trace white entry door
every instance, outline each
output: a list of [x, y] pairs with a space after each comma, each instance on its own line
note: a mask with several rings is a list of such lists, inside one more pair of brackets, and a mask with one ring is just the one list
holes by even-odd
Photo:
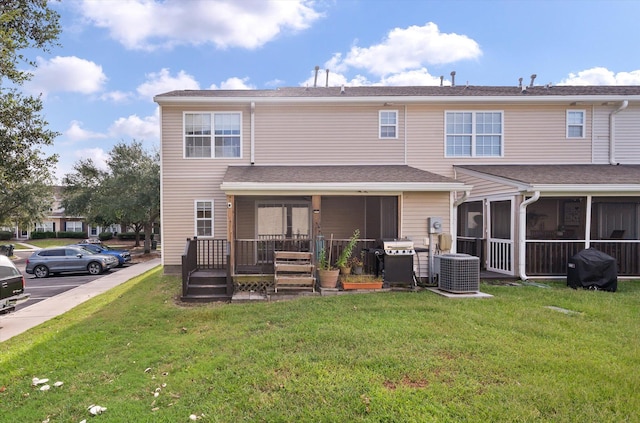
[[513, 211], [513, 199], [488, 201], [488, 233], [487, 270], [510, 275], [514, 275], [514, 244]]

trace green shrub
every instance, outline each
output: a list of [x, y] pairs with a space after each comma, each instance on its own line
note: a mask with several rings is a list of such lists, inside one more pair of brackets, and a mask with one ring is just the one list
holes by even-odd
[[61, 232], [57, 232], [57, 238], [65, 238], [82, 239], [86, 239], [88, 235], [84, 232], [64, 231], [59, 231]]
[[[116, 237], [120, 240], [135, 240], [135, 232], [121, 232], [123, 233], [118, 233]], [[145, 235], [142, 231], [140, 234], [140, 240], [144, 240], [145, 239]], [[152, 233], [151, 238], [153, 241], [153, 235]]]
[[103, 232], [98, 235], [99, 240], [103, 241], [110, 240], [113, 238], [113, 233], [111, 232]]
[[11, 231], [0, 231], [0, 240], [9, 240], [12, 238], [13, 234]]
[[56, 232], [48, 231], [34, 231], [30, 233], [30, 238], [33, 239], [41, 239], [56, 238]]

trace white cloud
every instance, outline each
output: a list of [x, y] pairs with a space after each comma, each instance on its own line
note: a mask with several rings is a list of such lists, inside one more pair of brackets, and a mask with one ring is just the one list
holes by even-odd
[[106, 138], [106, 135], [96, 132], [89, 131], [82, 128], [82, 122], [73, 120], [71, 123], [69, 128], [64, 131], [64, 136], [72, 142], [74, 142], [92, 139], [101, 139]]
[[161, 2], [149, 0], [120, 0], [117, 8], [113, 7], [113, 3], [109, 1], [84, 0], [80, 6], [81, 14], [96, 26], [106, 28], [112, 37], [129, 49], [153, 50], [160, 48], [171, 48], [181, 45], [195, 45], [212, 44], [219, 48], [239, 47], [252, 49], [262, 46], [286, 30], [297, 31], [306, 29], [323, 15], [314, 9], [314, 0], [269, 0], [247, 1], [201, 0], [168, 0]]
[[[382, 43], [365, 48], [353, 46], [343, 60], [343, 64], [353, 68], [365, 69], [372, 74], [382, 76], [420, 68], [427, 64], [438, 65], [450, 63], [462, 60], [477, 59], [482, 53], [478, 43], [466, 36], [453, 33], [446, 34], [440, 32], [437, 25], [433, 23], [428, 23], [423, 26], [411, 26], [405, 29], [397, 28], [390, 31], [387, 37]], [[332, 61], [336, 61], [337, 57], [333, 56]]]
[[113, 91], [102, 94], [100, 98], [105, 101], [110, 101], [116, 103], [120, 103], [124, 102], [128, 100], [132, 97], [132, 93], [128, 92], [126, 92], [115, 90], [117, 91]]
[[570, 73], [568, 78], [562, 80], [558, 85], [636, 85], [640, 85], [640, 70], [637, 70], [629, 72], [620, 72], [616, 74], [614, 72], [602, 67], [593, 68], [581, 71], [576, 74]]
[[77, 150], [74, 154], [77, 160], [86, 159], [92, 159], [97, 168], [105, 171], [109, 169], [107, 162], [110, 158], [109, 154], [101, 148], [95, 147], [97, 148], [90, 148]]
[[137, 87], [137, 91], [139, 95], [150, 100], [156, 95], [175, 90], [183, 90], [192, 89], [196, 90], [200, 88], [198, 83], [194, 77], [181, 70], [175, 77], [171, 75], [169, 69], [163, 68], [160, 72], [147, 74], [147, 81]]
[[143, 117], [142, 118], [136, 115], [131, 115], [127, 117], [123, 117], [118, 119], [110, 126], [109, 131], [111, 137], [123, 139], [134, 139], [138, 141], [155, 141], [159, 139], [159, 109], [156, 107], [155, 115]]
[[249, 79], [248, 77], [242, 78], [235, 77], [231, 77], [221, 83], [219, 89], [216, 84], [213, 84], [208, 88], [214, 90], [220, 89], [225, 90], [246, 90], [255, 89], [256, 87], [251, 84], [246, 84]]
[[91, 94], [101, 91], [107, 80], [106, 75], [102, 72], [102, 67], [91, 61], [86, 60], [73, 56], [64, 57], [58, 56], [50, 60], [46, 60], [40, 57], [37, 58], [37, 67], [33, 72], [33, 78], [24, 85], [27, 91], [34, 93], [42, 93], [45, 97], [48, 93], [55, 92], [74, 92], [84, 94]]

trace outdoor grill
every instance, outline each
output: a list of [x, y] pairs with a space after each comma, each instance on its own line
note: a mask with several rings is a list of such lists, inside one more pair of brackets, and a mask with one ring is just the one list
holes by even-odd
[[[383, 240], [382, 256], [383, 266], [383, 279], [385, 286], [394, 285], [409, 285], [413, 286], [415, 282], [414, 273], [414, 268], [413, 259], [416, 253], [413, 242], [409, 240]], [[377, 251], [374, 253], [380, 257]]]

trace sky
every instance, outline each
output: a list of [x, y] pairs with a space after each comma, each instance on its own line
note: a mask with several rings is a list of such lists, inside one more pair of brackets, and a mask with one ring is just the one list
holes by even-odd
[[637, 34], [640, 0], [518, 0], [496, 1], [470, 0], [135, 0], [65, 0], [49, 3], [61, 16], [62, 31], [55, 49], [27, 53], [38, 60], [31, 80], [21, 88], [29, 95], [40, 95], [44, 104], [43, 115], [52, 130], [60, 134], [46, 153], [58, 153], [59, 161], [55, 174], [61, 180], [79, 160], [90, 158], [103, 169], [114, 144], [138, 141], [151, 152], [159, 147], [159, 118], [154, 96], [168, 91], [190, 89], [272, 89], [295, 86], [314, 86], [316, 65], [320, 68], [316, 85], [325, 87], [328, 68], [329, 86], [402, 85], [439, 85], [442, 75], [445, 85], [451, 85], [451, 71], [456, 71], [455, 84], [516, 86], [520, 77], [526, 85], [536, 73], [534, 85], [640, 85], [640, 38]]

